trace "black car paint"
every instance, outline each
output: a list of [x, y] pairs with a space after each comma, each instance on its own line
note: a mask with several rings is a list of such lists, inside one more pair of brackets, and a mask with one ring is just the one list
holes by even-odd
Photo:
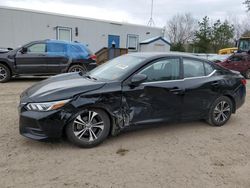
[[[201, 119], [206, 118], [210, 106], [218, 96], [225, 95], [231, 98], [234, 104], [234, 108], [233, 112], [243, 104], [246, 92], [245, 87], [241, 83], [242, 76], [215, 65], [213, 65], [216, 71], [213, 75], [200, 78], [183, 79], [183, 75], [178, 81], [165, 81], [158, 83], [143, 83], [137, 87], [132, 87], [130, 84], [131, 77], [144, 67], [156, 59], [166, 58], [165, 54], [150, 54], [144, 62], [136, 67], [135, 71], [116, 81], [95, 80], [82, 76], [77, 73], [73, 73], [56, 76], [37, 84], [26, 91], [21, 95], [20, 114], [20, 130], [21, 134], [27, 137], [39, 140], [50, 138], [57, 138], [61, 137], [64, 127], [69, 123], [82, 111], [93, 108], [99, 108], [105, 110], [112, 120], [112, 126], [111, 135], [117, 134], [126, 127], [139, 124], [196, 119]], [[47, 112], [41, 112], [27, 111], [25, 105], [30, 102], [44, 102], [58, 100], [69, 99], [70, 97], [71, 101], [59, 110]], [[61, 86], [60, 82], [66, 83]], [[167, 56], [174, 57], [172, 54]]]
[[91, 70], [96, 67], [96, 62], [91, 59], [92, 58], [84, 59], [73, 59], [67, 56], [63, 55], [54, 55], [52, 56], [46, 53], [42, 54], [43, 53], [35, 54], [29, 54], [21, 53], [22, 49], [38, 43], [45, 43], [51, 40], [44, 40], [40, 41], [37, 41], [31, 42], [13, 50], [9, 51], [5, 53], [0, 53], [0, 63], [6, 66], [10, 69], [11, 73], [12, 76], [27, 75], [35, 75], [33, 76], [39, 75], [37, 76], [44, 75], [53, 75], [67, 72], [70, 66], [74, 64], [82, 64], [86, 66], [87, 70]]

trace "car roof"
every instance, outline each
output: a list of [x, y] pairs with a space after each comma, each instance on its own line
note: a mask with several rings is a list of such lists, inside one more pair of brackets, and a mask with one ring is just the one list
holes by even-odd
[[143, 57], [147, 59], [152, 59], [166, 57], [184, 57], [197, 59], [200, 60], [198, 59], [208, 62], [210, 61], [204, 58], [187, 53], [181, 52], [136, 52], [138, 53], [133, 53], [127, 54], [127, 55], [139, 57]]
[[33, 41], [27, 44], [40, 43], [40, 42], [53, 43], [58, 43], [65, 44], [78, 45], [82, 45], [86, 47], [86, 45], [82, 43], [75, 41], [74, 42], [72, 41], [56, 40], [54, 39], [47, 39], [43, 40], [39, 40]]
[[58, 43], [65, 44], [80, 45], [85, 45], [82, 43], [78, 42], [74, 41], [76, 42], [69, 41], [59, 40], [50, 39], [46, 39], [48, 40], [45, 40], [45, 42], [50, 43]]

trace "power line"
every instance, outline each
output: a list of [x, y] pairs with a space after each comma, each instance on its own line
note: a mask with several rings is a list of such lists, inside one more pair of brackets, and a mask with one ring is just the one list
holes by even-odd
[[151, 14], [148, 24], [148, 26], [155, 26], [155, 24], [153, 18], [153, 0], [152, 0], [151, 5]]

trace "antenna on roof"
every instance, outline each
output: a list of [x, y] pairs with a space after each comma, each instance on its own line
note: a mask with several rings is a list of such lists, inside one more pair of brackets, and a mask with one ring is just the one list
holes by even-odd
[[153, 0], [152, 0], [151, 7], [151, 16], [148, 23], [148, 26], [155, 26], [155, 24], [153, 18]]

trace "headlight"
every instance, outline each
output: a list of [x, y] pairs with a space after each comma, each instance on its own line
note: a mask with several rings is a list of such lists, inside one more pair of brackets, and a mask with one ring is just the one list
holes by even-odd
[[49, 111], [58, 109], [62, 107], [71, 100], [69, 98], [68, 100], [56, 101], [52, 102], [36, 103], [30, 103], [26, 105], [26, 108], [31, 111]]

